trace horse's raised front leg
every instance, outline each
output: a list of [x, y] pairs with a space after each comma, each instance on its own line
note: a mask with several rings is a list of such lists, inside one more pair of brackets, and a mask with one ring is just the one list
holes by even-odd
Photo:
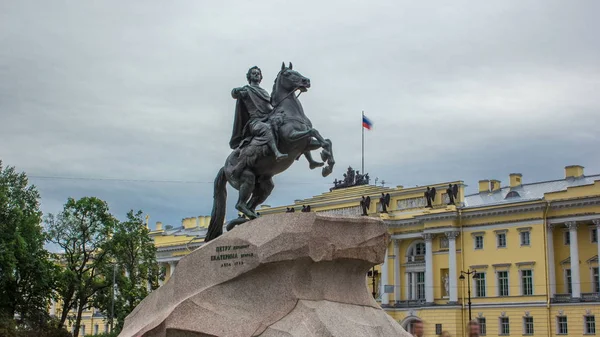
[[303, 154], [309, 163], [310, 170], [320, 167], [324, 166], [324, 163], [322, 162], [315, 161], [312, 157], [311, 151], [315, 150], [320, 148], [321, 146], [320, 142], [315, 139], [311, 139], [311, 141], [303, 153]]
[[325, 177], [332, 173], [335, 162], [334, 155], [333, 157], [332, 142], [328, 139], [324, 139], [316, 129], [312, 129], [312, 136], [316, 138], [316, 139], [320, 144], [323, 149], [321, 153], [321, 157], [324, 162], [327, 162], [328, 165], [322, 169], [322, 176]]

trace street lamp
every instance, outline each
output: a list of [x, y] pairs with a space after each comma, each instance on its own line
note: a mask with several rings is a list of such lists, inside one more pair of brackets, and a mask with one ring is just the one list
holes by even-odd
[[374, 265], [371, 272], [372, 282], [372, 292], [373, 298], [376, 298], [376, 272]]
[[471, 290], [470, 283], [470, 276], [473, 275], [473, 279], [477, 280], [478, 279], [478, 275], [476, 270], [467, 270], [466, 272], [461, 270], [461, 274], [459, 278], [461, 281], [465, 281], [465, 276], [463, 275], [467, 275], [466, 279], [467, 279], [468, 295], [468, 301], [469, 321], [473, 320], [472, 319], [471, 304], [471, 293], [470, 288]]
[[112, 290], [111, 297], [112, 297], [111, 301], [110, 322], [110, 331], [112, 334], [113, 330], [114, 311], [115, 299], [115, 295], [116, 279], [117, 263], [113, 264], [113, 271]]

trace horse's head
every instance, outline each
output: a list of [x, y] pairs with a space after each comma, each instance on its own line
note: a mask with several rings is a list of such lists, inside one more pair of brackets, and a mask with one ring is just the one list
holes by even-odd
[[293, 70], [291, 61], [288, 68], [285, 65], [285, 63], [282, 63], [282, 67], [276, 78], [274, 86], [273, 91], [282, 90], [285, 92], [291, 92], [296, 90], [300, 90], [305, 93], [310, 86], [310, 80], [302, 75], [298, 71]]

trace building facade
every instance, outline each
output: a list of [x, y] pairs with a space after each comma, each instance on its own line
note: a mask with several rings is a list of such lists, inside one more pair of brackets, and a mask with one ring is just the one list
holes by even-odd
[[[364, 175], [360, 183], [340, 182], [328, 192], [307, 199], [297, 200], [293, 204], [274, 207], [263, 205], [259, 211], [262, 215], [299, 211], [307, 205], [314, 212], [353, 216], [362, 215], [361, 199], [367, 196], [372, 200], [366, 211], [369, 216], [381, 218], [387, 225], [391, 237], [384, 263], [370, 271], [366, 280], [367, 286], [387, 313], [408, 329], [415, 319], [425, 321], [425, 335], [433, 336], [447, 330], [454, 336], [464, 335], [467, 322], [473, 318], [480, 323], [482, 335], [498, 336], [587, 336], [596, 334], [596, 320], [600, 318], [600, 286], [598, 258], [600, 254], [600, 175], [585, 176], [582, 166], [567, 166], [564, 177], [558, 180], [524, 183], [521, 174], [510, 174], [504, 187], [499, 180], [479, 180], [477, 193], [465, 195], [465, 185], [461, 180], [411, 188], [366, 185]], [[203, 244], [210, 217], [201, 216], [183, 219], [180, 227], [163, 226], [159, 221], [150, 233], [157, 247], [157, 260], [164, 268], [167, 281], [175, 269], [179, 260]], [[103, 316], [94, 321], [94, 311], [85, 320], [86, 327], [103, 329], [106, 325]], [[388, 194], [387, 214], [382, 212]]]
[[[414, 188], [387, 188], [365, 185], [336, 189], [318, 196], [279, 207], [263, 206], [261, 214], [282, 213], [309, 204], [312, 211], [344, 215], [361, 215], [361, 196], [370, 196], [372, 201], [367, 215], [381, 218], [388, 226], [391, 238], [384, 263], [368, 276], [367, 283], [386, 312], [407, 328], [417, 318], [425, 321], [426, 335], [438, 335], [446, 329], [454, 336], [464, 335], [464, 329], [470, 317], [479, 321], [484, 335], [579, 336], [596, 334], [596, 319], [600, 318], [600, 282], [598, 271], [600, 212], [600, 175], [585, 176], [582, 166], [565, 167], [565, 176], [559, 180], [524, 183], [521, 174], [511, 174], [505, 187], [497, 180], [479, 180], [478, 193], [465, 195], [463, 181], [455, 181]], [[390, 195], [388, 213], [381, 213], [381, 193]], [[436, 190], [431, 207], [427, 207], [426, 189]], [[456, 196], [453, 205], [450, 198]]]

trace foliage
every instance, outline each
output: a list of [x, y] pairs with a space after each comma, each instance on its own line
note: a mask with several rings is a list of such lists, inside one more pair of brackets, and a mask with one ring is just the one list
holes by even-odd
[[39, 194], [34, 185], [29, 185], [26, 173], [17, 173], [13, 167], [4, 168], [0, 160], [0, 320], [0, 336], [8, 335], [16, 329], [25, 331], [36, 326], [40, 316], [48, 306], [53, 286], [55, 269], [48, 252], [44, 248], [45, 239], [41, 224], [41, 213], [39, 209]]
[[58, 326], [63, 327], [71, 309], [77, 309], [74, 326], [75, 337], [78, 337], [83, 310], [89, 308], [95, 294], [112, 285], [101, 272], [111, 263], [109, 253], [111, 249], [111, 234], [117, 221], [109, 211], [107, 203], [95, 197], [85, 197], [78, 200], [69, 197], [62, 212], [56, 216], [50, 213], [45, 220], [48, 227], [48, 239], [59, 246], [64, 251], [58, 256], [61, 266], [63, 267], [59, 275], [59, 285], [57, 292], [62, 301], [61, 315]]
[[[144, 223], [141, 210], [136, 213], [131, 210], [127, 215], [126, 221], [119, 222], [116, 226], [111, 244], [111, 259], [115, 264], [116, 268], [108, 267], [102, 274], [114, 276], [116, 288], [114, 304], [115, 331], [120, 331], [127, 315], [153, 290], [159, 287], [159, 280], [164, 279], [164, 274], [158, 266], [156, 259], [156, 249]], [[95, 306], [107, 317], [111, 317], [113, 302], [113, 290], [106, 288], [96, 296]]]
[[58, 327], [58, 321], [51, 318], [47, 312], [39, 310], [35, 316], [31, 316], [17, 328], [15, 319], [0, 318], [0, 336], [5, 337], [71, 337], [71, 334], [66, 329]]
[[120, 332], [114, 331], [116, 332], [108, 333], [102, 333], [95, 335], [86, 335], [86, 337], [88, 336], [99, 337], [117, 337], [119, 333]]

